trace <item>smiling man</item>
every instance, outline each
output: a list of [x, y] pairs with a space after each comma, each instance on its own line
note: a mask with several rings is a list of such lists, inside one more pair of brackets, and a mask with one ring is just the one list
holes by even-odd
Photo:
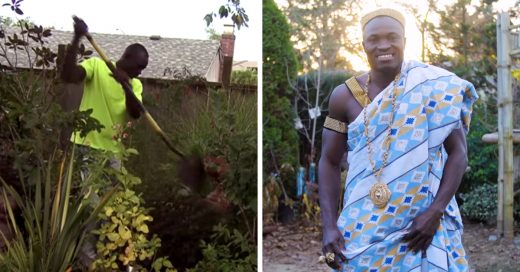
[[[324, 125], [321, 156], [319, 164], [319, 191], [323, 228], [323, 259], [330, 267], [343, 271], [468, 271], [467, 256], [461, 243], [462, 221], [454, 195], [458, 188], [467, 165], [466, 136], [470, 124], [472, 104], [478, 97], [472, 84], [443, 69], [415, 61], [403, 61], [403, 53], [405, 45], [404, 30], [405, 21], [403, 15], [392, 9], [379, 9], [364, 16], [361, 21], [363, 33], [363, 45], [370, 67], [370, 72], [349, 79], [343, 84], [335, 88], [329, 100], [329, 114]], [[340, 173], [341, 158], [347, 149], [349, 167], [345, 185], [342, 209], [338, 212], [341, 188]]]

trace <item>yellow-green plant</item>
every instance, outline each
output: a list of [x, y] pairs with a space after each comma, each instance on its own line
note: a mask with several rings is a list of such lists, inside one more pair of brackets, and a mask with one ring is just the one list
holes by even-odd
[[[120, 271], [130, 267], [139, 271], [147, 271], [145, 263], [154, 259], [155, 255], [161, 244], [160, 238], [155, 234], [149, 240], [149, 228], [147, 222], [154, 221], [144, 206], [144, 200], [132, 188], [141, 183], [141, 179], [129, 173], [125, 167], [121, 165], [118, 169], [110, 168], [104, 169], [105, 173], [118, 181], [119, 188], [112, 198], [98, 215], [100, 227], [91, 232], [99, 237], [96, 246], [97, 256], [92, 265], [93, 270]], [[132, 155], [138, 154], [137, 150], [125, 147], [124, 143], [133, 124], [129, 121], [125, 126], [116, 125], [116, 134], [113, 139], [120, 145], [122, 152], [117, 154], [106, 154], [104, 151], [101, 157], [116, 157], [121, 161], [126, 161]], [[170, 261], [166, 257], [156, 259], [153, 263], [150, 270], [176, 272]], [[88, 184], [91, 190], [102, 191], [107, 181], [98, 180]]]
[[304, 207], [304, 212], [303, 214], [306, 220], [314, 226], [320, 226], [321, 216], [321, 211], [320, 207], [317, 202], [310, 199], [307, 193], [303, 193], [302, 203]]
[[[116, 192], [113, 198], [103, 209], [99, 216], [103, 223], [99, 229], [93, 232], [99, 236], [96, 246], [98, 257], [94, 263], [94, 269], [108, 269], [119, 270], [126, 266], [139, 267], [141, 262], [153, 259], [157, 250], [161, 244], [161, 240], [154, 234], [151, 239], [148, 239], [149, 229], [147, 223], [153, 220], [144, 207], [142, 198], [129, 188]], [[158, 272], [163, 267], [168, 271], [176, 271], [168, 260], [164, 258], [158, 258], [151, 267]], [[134, 181], [139, 178], [133, 177]]]
[[516, 80], [520, 80], [520, 69], [514, 69], [516, 70], [512, 70], [512, 75]]
[[263, 190], [263, 217], [265, 223], [271, 223], [275, 217], [276, 213], [278, 209], [279, 202], [278, 198], [282, 195], [282, 191], [281, 187], [276, 180], [275, 176], [271, 175], [264, 183]]

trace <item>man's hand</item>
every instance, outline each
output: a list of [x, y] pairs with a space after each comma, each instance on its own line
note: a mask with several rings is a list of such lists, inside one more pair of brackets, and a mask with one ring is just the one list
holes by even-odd
[[86, 35], [88, 32], [88, 27], [86, 23], [81, 19], [77, 17], [74, 17], [74, 25], [73, 23], [74, 29], [74, 36], [77, 38], [79, 38]]
[[435, 211], [430, 208], [423, 213], [417, 216], [413, 221], [409, 231], [406, 235], [403, 236], [402, 241], [407, 242], [409, 250], [411, 250], [415, 253], [422, 251], [426, 251], [430, 245], [437, 230], [440, 224], [440, 220], [443, 213]]
[[341, 267], [340, 262], [347, 262], [347, 258], [343, 255], [341, 251], [345, 246], [345, 241], [341, 233], [337, 228], [331, 229], [323, 229], [323, 246], [322, 251], [324, 256], [328, 253], [334, 253], [334, 262], [326, 262], [328, 266], [334, 269], [340, 269]]

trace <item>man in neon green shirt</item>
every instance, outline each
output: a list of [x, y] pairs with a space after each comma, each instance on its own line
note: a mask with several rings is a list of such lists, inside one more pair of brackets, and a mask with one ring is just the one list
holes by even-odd
[[[94, 131], [89, 132], [83, 139], [78, 133], [73, 133], [71, 139], [73, 143], [99, 150], [108, 151], [115, 153], [121, 153], [120, 146], [114, 138], [117, 132], [113, 127], [117, 125], [123, 126], [131, 118], [138, 119], [141, 113], [139, 104], [142, 99], [142, 84], [136, 77], [145, 69], [148, 63], [148, 52], [142, 44], [133, 44], [127, 47], [122, 56], [115, 64], [116, 70], [112, 73], [105, 62], [101, 58], [94, 57], [84, 61], [78, 66], [76, 62], [77, 53], [80, 39], [88, 32], [88, 27], [83, 21], [79, 20], [74, 23], [74, 34], [72, 43], [65, 57], [61, 77], [65, 82], [74, 83], [84, 82], [84, 91], [80, 106], [81, 111], [92, 109], [92, 117], [98, 120], [104, 127], [100, 132]], [[81, 247], [78, 258], [81, 264], [86, 268], [91, 266], [96, 257], [96, 251], [95, 244], [98, 237], [88, 236]], [[119, 159], [113, 158], [109, 160], [111, 168], [120, 169], [122, 164]], [[122, 84], [129, 82], [135, 95], [123, 89]], [[82, 160], [89, 160], [89, 148], [85, 148], [87, 153]], [[88, 232], [96, 226], [87, 226]], [[80, 174], [87, 174], [88, 170]], [[91, 199], [96, 197], [91, 195]]]
[[[82, 20], [74, 24], [74, 34], [71, 46], [66, 55], [62, 71], [61, 77], [65, 82], [74, 83], [84, 82], [84, 91], [80, 106], [81, 111], [92, 109], [92, 117], [98, 120], [105, 127], [99, 132], [95, 131], [89, 132], [84, 139], [76, 133], [72, 134], [71, 141], [77, 144], [88, 146], [95, 149], [99, 149], [118, 153], [122, 151], [114, 139], [115, 134], [114, 125], [124, 125], [131, 118], [137, 119], [140, 115], [139, 102], [142, 98], [142, 84], [136, 77], [145, 69], [148, 63], [148, 51], [140, 44], [132, 44], [126, 48], [121, 58], [115, 63], [116, 71], [112, 74], [104, 61], [96, 57], [84, 61], [79, 65], [75, 64], [80, 40], [88, 31], [88, 27]], [[125, 81], [131, 84], [134, 96], [124, 91], [122, 85]]]

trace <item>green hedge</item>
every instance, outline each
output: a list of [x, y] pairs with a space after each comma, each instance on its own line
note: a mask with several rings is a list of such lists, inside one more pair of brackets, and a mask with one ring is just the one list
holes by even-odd
[[263, 0], [263, 47], [263, 149], [264, 173], [267, 177], [270, 173], [276, 172], [283, 163], [289, 163], [295, 166], [298, 162], [298, 138], [297, 131], [294, 129], [293, 122], [295, 115], [291, 105], [292, 90], [289, 88], [288, 78], [295, 78], [297, 70], [297, 62], [290, 38], [289, 26], [287, 20], [278, 8], [273, 0]]
[[496, 123], [497, 117], [495, 109], [487, 107], [487, 103], [479, 100], [474, 106], [469, 134], [467, 136], [467, 141], [468, 155], [470, 171], [465, 174], [458, 192], [466, 193], [475, 187], [485, 183], [496, 183], [498, 178], [498, 145], [484, 143], [482, 140], [482, 135], [496, 131]]

